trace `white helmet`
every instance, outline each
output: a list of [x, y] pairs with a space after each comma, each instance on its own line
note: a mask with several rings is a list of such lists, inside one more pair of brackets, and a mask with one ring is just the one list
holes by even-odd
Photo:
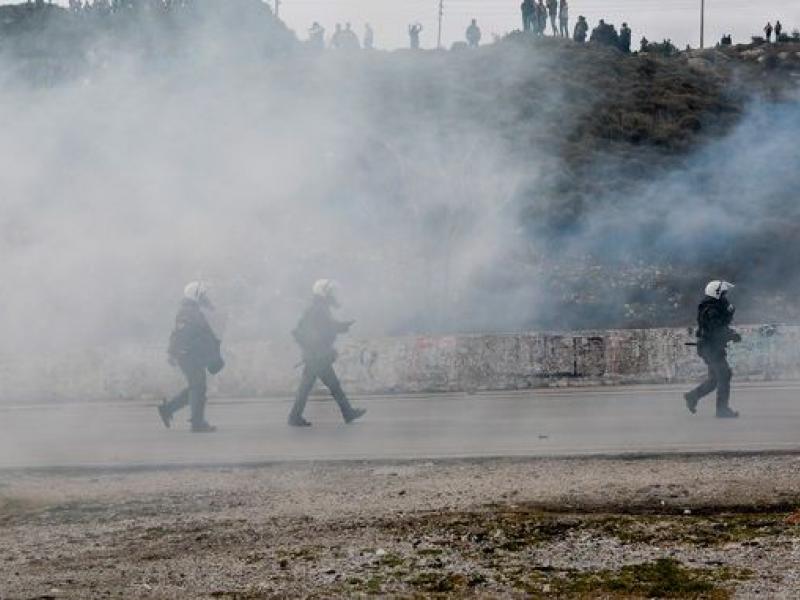
[[184, 298], [190, 300], [200, 303], [204, 301], [208, 302], [207, 292], [208, 294], [208, 286], [205, 282], [199, 281], [192, 281], [185, 286], [184, 291]]
[[320, 279], [315, 282], [312, 287], [312, 292], [314, 296], [318, 296], [324, 298], [336, 298], [336, 293], [338, 289], [338, 285], [333, 280], [327, 279]]
[[705, 289], [705, 295], [719, 300], [723, 294], [736, 286], [726, 281], [715, 280], [708, 283]]

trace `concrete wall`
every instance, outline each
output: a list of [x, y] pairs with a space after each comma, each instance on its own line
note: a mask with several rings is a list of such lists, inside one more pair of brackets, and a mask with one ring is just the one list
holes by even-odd
[[[694, 349], [683, 344], [694, 339], [691, 329], [652, 329], [565, 333], [535, 333], [449, 336], [416, 336], [362, 340], [343, 338], [337, 368], [347, 389], [355, 393], [392, 393], [407, 392], [523, 389], [542, 386], [680, 382], [700, 378], [705, 370]], [[27, 358], [0, 358], [0, 400], [156, 398], [172, 394], [183, 385], [180, 374], [166, 364], [163, 344], [148, 346], [105, 348], [91, 352]], [[211, 379], [211, 394], [228, 397], [255, 397], [292, 394], [299, 375], [297, 351], [289, 340], [277, 342], [223, 344], [227, 367], [220, 375]], [[737, 380], [800, 379], [800, 326], [754, 326], [738, 328], [745, 340], [731, 349], [731, 360]]]

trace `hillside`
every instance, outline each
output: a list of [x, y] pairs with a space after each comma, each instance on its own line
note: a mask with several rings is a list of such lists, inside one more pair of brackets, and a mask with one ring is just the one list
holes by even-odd
[[[285, 333], [311, 278], [327, 272], [346, 282], [365, 334], [546, 328], [623, 327], [690, 324], [698, 293], [709, 278], [727, 278], [737, 282], [740, 321], [800, 321], [794, 258], [800, 251], [798, 191], [800, 44], [752, 45], [677, 53], [624, 55], [610, 48], [514, 34], [477, 50], [316, 53], [297, 40], [260, 1], [193, 0], [159, 13], [146, 8], [111, 14], [74, 14], [53, 6], [0, 7], [0, 61], [4, 63], [3, 129], [14, 132], [0, 148], [0, 160], [17, 164], [5, 186], [10, 207], [2, 218], [6, 278], [20, 277], [32, 259], [55, 244], [43, 223], [68, 221], [96, 236], [95, 219], [106, 224], [93, 246], [76, 245], [72, 264], [59, 268], [54, 280], [68, 279], [89, 304], [62, 308], [109, 316], [80, 333], [86, 336], [157, 336], [164, 288], [198, 271], [220, 281], [220, 296], [237, 318], [230, 331], [240, 337]], [[100, 282], [124, 268], [140, 283], [134, 294], [108, 293]], [[111, 315], [121, 305], [132, 315], [135, 328], [120, 325]], [[30, 297], [19, 297], [18, 310], [32, 310]], [[193, 227], [176, 227], [190, 213]], [[196, 239], [213, 240], [197, 252]], [[91, 278], [82, 266], [97, 262]]]

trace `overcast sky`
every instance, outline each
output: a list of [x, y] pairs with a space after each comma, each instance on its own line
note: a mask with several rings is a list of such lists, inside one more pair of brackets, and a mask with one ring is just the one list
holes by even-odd
[[[358, 33], [362, 34], [364, 22], [370, 22], [375, 30], [376, 45], [381, 48], [394, 48], [407, 45], [407, 24], [417, 21], [423, 24], [422, 47], [434, 47], [436, 42], [436, 26], [439, 0], [281, 0], [280, 15], [302, 40], [306, 38], [308, 27], [317, 20], [331, 33], [336, 22], [351, 22]], [[572, 0], [570, 6], [572, 21], [581, 13], [593, 24], [601, 17], [617, 25], [626, 20], [633, 29], [636, 46], [642, 34], [652, 40], [668, 38], [681, 47], [699, 45], [700, 0]], [[767, 21], [781, 20], [788, 32], [800, 26], [800, 0], [706, 0], [706, 44], [713, 44], [725, 33], [732, 33], [735, 40], [749, 41], [751, 35], [758, 34]], [[484, 40], [491, 41], [492, 34], [503, 34], [520, 27], [519, 0], [444, 0], [443, 44], [447, 46], [463, 38], [465, 29], [471, 18], [477, 18], [484, 34]], [[0, 4], [12, 2], [0, 0]], [[271, 6], [275, 0], [268, 0]]]

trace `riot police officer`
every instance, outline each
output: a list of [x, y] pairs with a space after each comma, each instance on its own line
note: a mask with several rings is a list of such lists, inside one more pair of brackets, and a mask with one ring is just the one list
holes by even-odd
[[192, 432], [212, 432], [217, 429], [208, 423], [205, 418], [207, 383], [206, 371], [212, 374], [218, 373], [225, 366], [220, 351], [220, 342], [208, 322], [203, 310], [214, 310], [208, 296], [208, 287], [204, 282], [194, 281], [185, 286], [184, 295], [176, 319], [175, 327], [171, 335], [168, 352], [170, 364], [178, 366], [187, 380], [187, 387], [170, 401], [164, 401], [158, 408], [159, 415], [166, 428], [170, 427], [175, 412], [188, 405], [191, 411], [190, 420]]
[[305, 312], [293, 332], [293, 336], [301, 349], [303, 360], [303, 371], [295, 402], [288, 419], [288, 425], [298, 427], [306, 427], [312, 424], [302, 417], [307, 400], [316, 380], [320, 379], [329, 389], [340, 409], [346, 423], [350, 423], [364, 415], [367, 410], [352, 407], [333, 368], [337, 355], [334, 345], [337, 336], [348, 331], [352, 325], [353, 321], [343, 322], [335, 320], [332, 315], [332, 309], [338, 307], [335, 283], [327, 279], [322, 279], [315, 282], [312, 289], [313, 295], [311, 305]]
[[727, 297], [728, 291], [734, 287], [730, 282], [715, 280], [706, 285], [705, 297], [698, 307], [697, 352], [708, 367], [708, 375], [706, 380], [696, 388], [684, 395], [686, 405], [689, 411], [695, 414], [699, 399], [715, 390], [717, 391], [716, 414], [717, 418], [735, 418], [740, 415], [729, 407], [730, 385], [732, 372], [727, 360], [727, 346], [729, 342], [741, 342], [741, 336], [730, 327], [733, 320], [735, 309]]

